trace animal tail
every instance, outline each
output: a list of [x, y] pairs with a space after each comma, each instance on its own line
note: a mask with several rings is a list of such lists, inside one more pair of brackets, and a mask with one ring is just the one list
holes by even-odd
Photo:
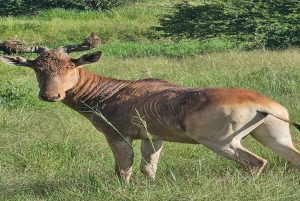
[[300, 125], [284, 117], [277, 115], [272, 112], [269, 112], [257, 110], [258, 112], [264, 114], [265, 116], [270, 115], [274, 116], [274, 117], [290, 124], [291, 125], [292, 125], [298, 129], [300, 132]]

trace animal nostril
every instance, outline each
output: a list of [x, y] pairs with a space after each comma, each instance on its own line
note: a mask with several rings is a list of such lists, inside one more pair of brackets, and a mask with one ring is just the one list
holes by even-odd
[[60, 94], [56, 94], [50, 99], [55, 100], [57, 99], [60, 98]]
[[60, 94], [56, 94], [50, 97], [43, 94], [40, 95], [40, 96], [42, 100], [49, 101], [55, 101], [60, 98]]
[[40, 95], [41, 99], [46, 100], [48, 100], [48, 98], [44, 95], [42, 94]]

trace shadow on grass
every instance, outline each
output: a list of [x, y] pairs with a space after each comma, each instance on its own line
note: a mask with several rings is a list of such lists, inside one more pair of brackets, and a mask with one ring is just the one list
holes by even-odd
[[6, 184], [0, 184], [0, 200], [20, 200], [34, 199], [49, 200], [74, 200], [70, 198], [78, 198], [84, 196], [90, 196], [98, 198], [101, 200], [110, 198], [114, 195], [116, 195], [115, 191], [116, 189], [109, 188], [109, 186], [115, 186], [121, 190], [123, 185], [118, 182], [116, 178], [110, 176], [113, 175], [106, 175], [112, 178], [102, 178], [97, 176], [91, 175], [86, 175], [81, 178], [71, 178], [59, 180], [40, 180], [16, 181], [10, 182]]

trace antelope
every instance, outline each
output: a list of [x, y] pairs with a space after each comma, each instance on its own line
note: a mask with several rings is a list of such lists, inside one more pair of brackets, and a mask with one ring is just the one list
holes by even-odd
[[[104, 134], [114, 156], [116, 175], [127, 184], [132, 174], [133, 156], [132, 140], [141, 139], [141, 153], [142, 157], [140, 168], [143, 174], [149, 179], [154, 181], [160, 155], [163, 145], [163, 141], [183, 143], [201, 144], [216, 153], [239, 164], [257, 178], [268, 161], [253, 153], [252, 153], [241, 145], [241, 140], [250, 135], [263, 145], [269, 148], [277, 154], [290, 161], [300, 168], [300, 153], [293, 145], [289, 129], [289, 123], [300, 130], [300, 125], [289, 120], [288, 112], [281, 104], [263, 95], [251, 90], [236, 88], [196, 88], [181, 86], [159, 79], [121, 80], [98, 75], [83, 69], [85, 65], [97, 62], [102, 55], [101, 51], [85, 54], [76, 59], [70, 57], [68, 53], [92, 49], [92, 45], [85, 43], [78, 45], [63, 46], [52, 50], [42, 46], [33, 46], [29, 48], [20, 49], [14, 52], [34, 52], [40, 54], [37, 58], [32, 60], [17, 56], [1, 55], [0, 59], [9, 65], [29, 67], [35, 71], [39, 89], [39, 98], [44, 101], [53, 102], [60, 101], [82, 115], [90, 121], [97, 130]], [[90, 39], [99, 42], [99, 38], [92, 34]]]

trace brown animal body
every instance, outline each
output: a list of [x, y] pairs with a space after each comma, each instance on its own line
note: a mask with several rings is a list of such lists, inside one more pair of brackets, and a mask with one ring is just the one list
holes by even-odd
[[146, 79], [134, 81], [119, 80], [105, 77], [89, 72], [80, 67], [84, 65], [98, 61], [101, 56], [101, 51], [84, 55], [77, 59], [72, 59], [63, 48], [53, 50], [46, 49], [34, 60], [29, 60], [20, 57], [0, 56], [3, 61], [11, 65], [30, 67], [35, 71], [40, 90], [39, 96], [42, 101], [61, 101], [68, 106], [86, 117], [98, 130], [104, 134], [114, 155], [116, 172], [121, 179], [128, 183], [132, 172], [133, 152], [131, 144], [134, 139], [142, 139], [141, 149], [142, 157], [140, 169], [149, 179], [154, 180], [160, 153], [164, 141], [188, 143], [198, 143], [221, 155], [242, 165], [253, 174], [259, 175], [263, 169], [267, 161], [244, 148], [241, 144], [241, 139], [250, 134], [261, 143], [297, 166], [300, 166], [300, 152], [294, 148], [289, 131], [289, 123], [299, 128], [300, 126], [288, 120], [288, 111], [278, 103], [256, 92], [244, 89], [222, 88], [192, 88], [180, 86], [158, 79]]

